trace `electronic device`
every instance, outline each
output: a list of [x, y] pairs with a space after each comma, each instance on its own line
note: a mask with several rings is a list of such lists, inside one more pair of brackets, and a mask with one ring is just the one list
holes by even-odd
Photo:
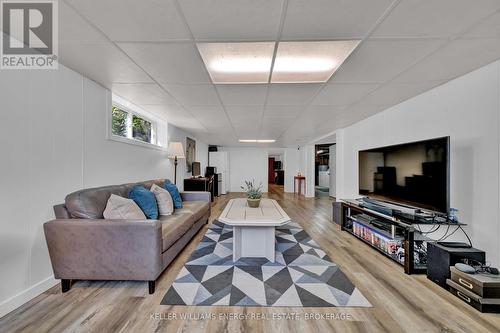
[[499, 270], [497, 268], [493, 267], [488, 267], [487, 270], [490, 274], [497, 275], [499, 275]]
[[359, 151], [359, 194], [381, 202], [398, 204], [403, 208], [391, 207], [391, 209], [401, 209], [404, 213], [416, 215], [421, 213], [420, 209], [447, 214], [449, 210], [449, 162], [450, 140], [449, 136], [433, 139]]
[[200, 162], [193, 162], [192, 165], [192, 175], [193, 177], [197, 177], [201, 176], [201, 166]]
[[438, 241], [437, 243], [440, 245], [447, 247], [454, 248], [470, 248], [473, 247], [469, 244], [468, 244], [461, 242], [443, 241]]
[[447, 247], [437, 243], [429, 242], [427, 244], [427, 277], [431, 280], [443, 287], [446, 288], [446, 280], [450, 278], [450, 266], [453, 266], [457, 263], [464, 263], [463, 259], [472, 259], [480, 263], [485, 263], [485, 252], [474, 248], [457, 248]]
[[460, 271], [469, 274], [475, 274], [476, 272], [475, 268], [469, 265], [462, 263], [457, 263], [453, 266], [456, 268]]
[[[484, 274], [499, 275], [499, 272], [497, 268], [489, 266], [489, 264], [485, 264], [479, 261], [472, 259], [463, 259], [461, 263], [460, 264], [472, 267], [474, 269], [474, 273], [470, 273], [473, 274], [475, 273]], [[458, 269], [463, 272], [465, 272], [457, 267], [456, 268]], [[457, 263], [457, 264], [455, 266], [459, 264]]]

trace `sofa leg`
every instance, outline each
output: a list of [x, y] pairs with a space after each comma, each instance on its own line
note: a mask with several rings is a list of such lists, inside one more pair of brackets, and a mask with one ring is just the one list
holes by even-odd
[[149, 293], [150, 294], [154, 294], [155, 290], [155, 281], [148, 281]]
[[71, 287], [71, 280], [69, 279], [61, 279], [61, 283], [62, 293], [65, 293], [69, 291]]

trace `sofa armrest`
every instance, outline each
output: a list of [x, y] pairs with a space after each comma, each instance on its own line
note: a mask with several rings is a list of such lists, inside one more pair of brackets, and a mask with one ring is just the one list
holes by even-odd
[[62, 279], [115, 280], [155, 280], [162, 271], [162, 246], [161, 223], [156, 220], [141, 220], [69, 219], [55, 219], [44, 224], [44, 230], [55, 277]]
[[185, 201], [202, 201], [211, 202], [211, 194], [210, 192], [200, 191], [186, 191], [181, 193], [182, 200]]

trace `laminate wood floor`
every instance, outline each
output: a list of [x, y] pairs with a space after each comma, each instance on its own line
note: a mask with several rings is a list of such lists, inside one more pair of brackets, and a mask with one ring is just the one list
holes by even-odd
[[[371, 302], [374, 308], [301, 308], [197, 306], [162, 306], [160, 301], [206, 230], [205, 226], [158, 279], [155, 294], [149, 296], [146, 282], [118, 282], [82, 281], [76, 282], [68, 293], [62, 294], [58, 285], [47, 291], [4, 317], [0, 319], [0, 332], [274, 332], [474, 332], [500, 332], [500, 315], [479, 313], [430, 281], [423, 275], [404, 275], [402, 267], [381, 255], [347, 233], [341, 232], [339, 227], [331, 222], [331, 198], [305, 198], [282, 192], [282, 187], [272, 185], [268, 196], [277, 200], [291, 218], [302, 226]], [[218, 216], [229, 199], [243, 195], [238, 193], [232, 193], [216, 199], [212, 211], [211, 221]]]

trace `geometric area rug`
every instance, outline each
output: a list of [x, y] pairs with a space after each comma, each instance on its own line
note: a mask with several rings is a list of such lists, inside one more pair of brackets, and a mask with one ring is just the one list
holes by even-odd
[[233, 228], [215, 220], [209, 227], [202, 240], [194, 251], [161, 301], [163, 305], [214, 305], [236, 306], [317, 307], [371, 307], [370, 303], [308, 234], [297, 223], [291, 222], [276, 229], [275, 249], [276, 259], [274, 264], [263, 258], [241, 258], [235, 263], [232, 259]]

